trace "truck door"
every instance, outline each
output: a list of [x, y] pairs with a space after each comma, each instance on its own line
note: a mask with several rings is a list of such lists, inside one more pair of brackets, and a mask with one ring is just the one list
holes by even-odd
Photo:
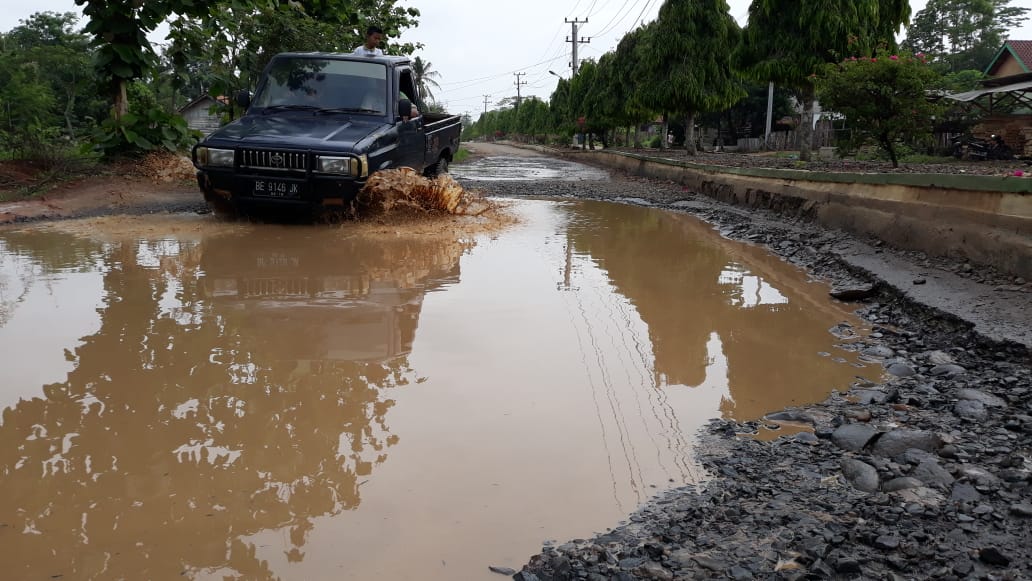
[[[425, 152], [426, 142], [424, 128], [423, 115], [414, 118], [410, 117], [406, 120], [399, 121], [399, 146], [398, 165], [404, 165], [422, 172], [425, 166]], [[418, 98], [410, 68], [398, 68], [398, 84], [399, 94], [395, 102], [401, 99], [409, 99], [413, 104], [418, 106]]]

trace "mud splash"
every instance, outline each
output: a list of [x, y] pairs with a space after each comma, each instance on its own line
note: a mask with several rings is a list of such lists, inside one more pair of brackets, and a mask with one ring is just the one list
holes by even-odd
[[371, 176], [355, 200], [358, 217], [378, 216], [394, 212], [441, 213], [478, 216], [492, 209], [496, 206], [478, 194], [466, 190], [449, 175], [444, 174], [430, 180], [410, 168], [403, 167], [397, 169], [380, 171]]

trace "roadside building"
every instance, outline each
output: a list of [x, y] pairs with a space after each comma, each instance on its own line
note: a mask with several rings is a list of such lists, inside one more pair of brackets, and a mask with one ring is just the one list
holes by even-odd
[[1020, 155], [1032, 156], [1032, 40], [1008, 40], [1000, 48], [984, 70], [986, 76], [975, 90], [950, 95], [949, 98], [960, 101], [970, 113], [980, 115], [981, 119], [971, 130], [972, 135], [985, 139], [997, 134]]
[[[222, 125], [221, 116], [223, 107], [229, 104], [228, 98], [223, 96], [215, 97], [204, 94], [180, 108], [178, 112], [186, 121], [189, 128], [200, 131], [206, 136], [218, 129]], [[221, 105], [216, 109], [214, 105]]]

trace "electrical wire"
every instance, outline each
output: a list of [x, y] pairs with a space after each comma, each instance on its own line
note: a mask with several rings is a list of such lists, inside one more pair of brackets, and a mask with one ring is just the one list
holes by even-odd
[[[613, 25], [626, 18], [626, 13], [622, 18], [620, 15], [628, 6], [630, 0], [625, 0], [623, 4], [616, 12], [610, 21], [605, 25], [602, 28], [595, 36], [600, 37], [616, 26]], [[628, 14], [639, 4], [641, 0], [635, 0], [628, 11]]]

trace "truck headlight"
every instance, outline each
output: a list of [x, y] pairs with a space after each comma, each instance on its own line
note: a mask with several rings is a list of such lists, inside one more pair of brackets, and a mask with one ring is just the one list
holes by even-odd
[[225, 149], [202, 147], [197, 147], [196, 152], [197, 164], [202, 167], [233, 167], [234, 163], [234, 150], [230, 149]]
[[368, 164], [366, 155], [356, 157], [350, 156], [316, 156], [316, 171], [322, 173], [349, 175], [353, 177], [365, 177], [368, 173]]

